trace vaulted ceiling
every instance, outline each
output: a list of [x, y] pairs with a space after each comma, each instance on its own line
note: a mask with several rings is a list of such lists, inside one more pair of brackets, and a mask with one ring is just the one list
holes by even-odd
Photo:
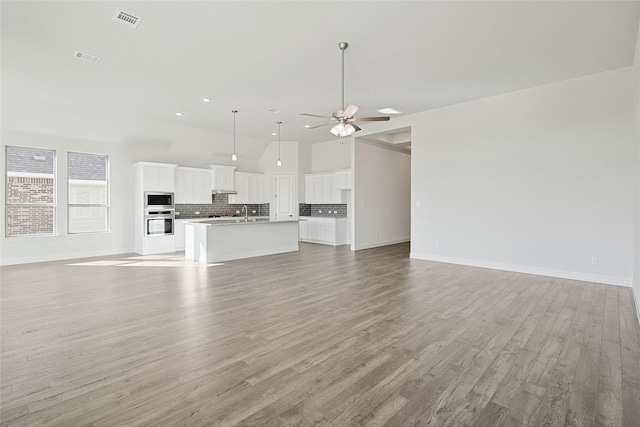
[[[230, 133], [233, 125], [232, 109], [237, 109], [238, 135], [272, 141], [277, 121], [283, 121], [283, 138], [305, 142], [331, 140], [328, 128], [309, 130], [303, 126], [322, 124], [322, 120], [298, 115], [303, 112], [327, 115], [340, 108], [340, 40], [350, 43], [345, 55], [346, 103], [361, 105], [359, 116], [381, 114], [376, 111], [387, 106], [407, 114], [631, 65], [640, 14], [640, 1], [509, 2], [331, 1], [186, 1], [98, 2], [86, 1], [2, 2], [2, 93], [93, 109]], [[118, 8], [142, 18], [136, 29], [111, 20]], [[76, 50], [102, 58], [97, 64], [74, 58]]]

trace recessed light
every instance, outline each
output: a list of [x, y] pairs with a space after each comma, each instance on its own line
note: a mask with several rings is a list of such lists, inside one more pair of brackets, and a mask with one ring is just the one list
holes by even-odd
[[281, 112], [282, 111], [274, 108], [270, 108], [266, 110], [269, 112], [273, 112], [272, 113], [276, 114]]
[[378, 110], [377, 111], [383, 114], [401, 114], [401, 112], [390, 107], [386, 107], [388, 108], [385, 108]]
[[95, 63], [99, 63], [101, 59], [101, 58], [96, 56], [85, 53], [78, 51], [76, 51], [74, 55], [77, 58], [82, 59], [89, 62]]
[[203, 98], [202, 101], [207, 103], [210, 102], [211, 102], [211, 98]]
[[310, 125], [306, 124], [308, 125], [304, 125], [305, 128], [310, 128]]
[[183, 113], [179, 112], [176, 112], [175, 115], [178, 116], [183, 116]]

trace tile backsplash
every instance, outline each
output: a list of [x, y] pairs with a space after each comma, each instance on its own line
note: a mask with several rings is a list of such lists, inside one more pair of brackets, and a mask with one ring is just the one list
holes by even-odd
[[347, 204], [309, 204], [299, 203], [299, 216], [326, 217], [346, 217], [348, 213], [347, 208]]
[[[228, 194], [217, 194], [212, 196], [212, 204], [175, 204], [176, 219], [208, 218], [211, 215], [219, 215], [224, 216], [239, 215], [235, 211], [241, 211], [244, 204], [228, 204]], [[270, 203], [262, 204], [246, 204], [249, 212], [249, 216], [269, 216], [270, 212]]]

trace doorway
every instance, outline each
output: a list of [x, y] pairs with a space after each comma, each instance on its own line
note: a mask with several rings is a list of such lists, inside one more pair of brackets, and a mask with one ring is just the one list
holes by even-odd
[[273, 218], [276, 220], [292, 219], [296, 217], [295, 202], [295, 183], [296, 178], [294, 173], [280, 173], [275, 174], [274, 211]]

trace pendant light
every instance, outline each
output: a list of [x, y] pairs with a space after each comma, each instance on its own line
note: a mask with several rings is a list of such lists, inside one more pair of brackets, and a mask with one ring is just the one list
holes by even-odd
[[235, 162], [236, 160], [237, 162], [236, 147], [236, 116], [237, 110], [231, 110], [234, 115], [233, 138], [233, 153], [231, 157], [231, 160]]
[[282, 166], [281, 157], [281, 126], [282, 122], [279, 121], [277, 122], [278, 126], [278, 159], [276, 165], [277, 166], [279, 167]]

